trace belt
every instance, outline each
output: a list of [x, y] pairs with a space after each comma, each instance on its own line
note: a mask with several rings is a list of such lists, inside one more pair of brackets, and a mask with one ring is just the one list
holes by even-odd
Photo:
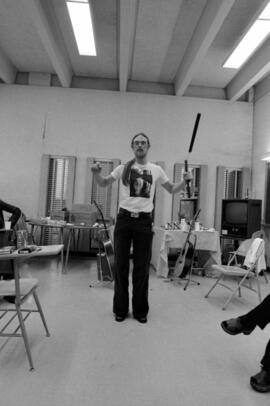
[[152, 217], [152, 213], [150, 212], [132, 212], [127, 210], [123, 208], [120, 208], [119, 210], [119, 214], [122, 214], [132, 218], [147, 218]]

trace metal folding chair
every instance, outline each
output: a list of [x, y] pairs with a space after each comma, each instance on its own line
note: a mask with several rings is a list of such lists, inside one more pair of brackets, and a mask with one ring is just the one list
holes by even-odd
[[[242, 241], [237, 249], [237, 250], [230, 252], [229, 260], [227, 265], [231, 265], [233, 264], [240, 265], [242, 264], [247, 253], [252, 243], [256, 237], [257, 232], [252, 235], [252, 238]], [[260, 269], [260, 273], [264, 278], [266, 283], [268, 283], [268, 280], [264, 269]], [[260, 237], [258, 237], [262, 239], [264, 238]]]
[[[261, 303], [261, 294], [259, 276], [258, 262], [261, 256], [264, 252], [264, 240], [257, 238], [253, 240], [251, 245], [246, 254], [244, 264], [241, 266], [237, 265], [233, 266], [229, 265], [212, 265], [212, 269], [220, 273], [217, 279], [205, 296], [207, 298], [217, 285], [219, 285], [228, 289], [232, 292], [229, 296], [222, 308], [224, 311], [232, 299], [238, 291], [239, 297], [241, 296], [241, 288], [244, 287], [253, 291], [257, 293], [259, 301]], [[235, 288], [232, 287], [224, 283], [224, 279], [226, 279], [226, 277], [235, 278], [238, 282]], [[253, 288], [251, 283], [255, 278], [257, 289]], [[251, 257], [252, 255], [252, 262], [247, 263], [247, 259]], [[248, 285], [244, 283], [248, 281]]]
[[[1, 324], [0, 337], [21, 337], [23, 338], [30, 367], [30, 370], [34, 370], [34, 367], [29, 344], [27, 330], [26, 332], [25, 322], [31, 313], [39, 313], [47, 336], [49, 337], [50, 335], [40, 303], [38, 297], [36, 290], [39, 284], [38, 280], [34, 278], [20, 278], [18, 265], [16, 260], [11, 260], [14, 274], [14, 279], [6, 280], [0, 280], [0, 297], [5, 296], [14, 297], [15, 308], [11, 308], [12, 305], [7, 305], [3, 304], [0, 309], [0, 320]], [[27, 300], [30, 295], [32, 294], [36, 305], [36, 309], [22, 308], [23, 303]], [[17, 316], [19, 324], [13, 329], [13, 322]]]

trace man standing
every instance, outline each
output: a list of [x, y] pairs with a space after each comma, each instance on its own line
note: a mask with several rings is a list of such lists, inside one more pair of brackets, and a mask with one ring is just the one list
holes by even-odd
[[139, 133], [134, 136], [131, 142], [131, 147], [135, 157], [124, 165], [120, 165], [113, 170], [110, 175], [104, 176], [100, 175], [101, 169], [98, 163], [94, 166], [91, 169], [99, 185], [104, 187], [109, 185], [118, 179], [121, 179], [120, 186], [120, 207], [114, 232], [115, 270], [114, 298], [113, 303], [113, 311], [115, 315], [115, 320], [121, 322], [127, 317], [129, 309], [129, 294], [128, 290], [129, 278], [129, 268], [130, 250], [132, 244], [133, 250], [133, 262], [134, 264], [132, 278], [133, 287], [132, 304], [133, 316], [141, 323], [146, 323], [149, 309], [148, 298], [149, 266], [150, 268], [152, 240], [152, 216], [156, 182], [160, 182], [163, 187], [170, 193], [176, 193], [185, 188], [186, 181], [192, 179], [191, 173], [184, 173], [184, 181], [177, 183], [170, 182], [167, 176], [161, 167], [152, 163], [147, 160], [147, 156], [150, 145], [149, 138], [143, 133]]

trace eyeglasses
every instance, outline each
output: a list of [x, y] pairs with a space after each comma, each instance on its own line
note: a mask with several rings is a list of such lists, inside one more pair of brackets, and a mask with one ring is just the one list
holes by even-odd
[[140, 141], [136, 140], [134, 142], [133, 140], [133, 145], [138, 146], [140, 145], [144, 146], [148, 143], [144, 140]]

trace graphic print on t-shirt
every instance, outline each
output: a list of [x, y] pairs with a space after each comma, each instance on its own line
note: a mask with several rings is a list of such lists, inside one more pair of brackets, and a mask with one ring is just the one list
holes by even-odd
[[151, 186], [153, 182], [153, 177], [151, 171], [146, 169], [135, 168], [131, 168], [130, 179], [130, 196], [133, 197], [139, 197], [150, 198], [150, 194]]

